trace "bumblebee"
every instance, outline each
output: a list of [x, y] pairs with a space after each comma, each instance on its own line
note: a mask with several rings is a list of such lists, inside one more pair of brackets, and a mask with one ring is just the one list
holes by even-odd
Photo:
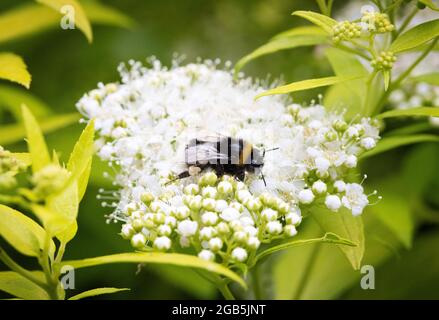
[[187, 170], [179, 174], [175, 180], [181, 179], [198, 174], [208, 169], [212, 170], [219, 176], [226, 174], [233, 176], [240, 181], [244, 181], [246, 174], [251, 173], [251, 174], [260, 173], [265, 185], [265, 180], [261, 170], [264, 164], [264, 160], [265, 152], [277, 149], [263, 150], [255, 147], [246, 141], [240, 138], [236, 138], [228, 136], [217, 136], [206, 138], [197, 138], [190, 140], [185, 149], [185, 163]]

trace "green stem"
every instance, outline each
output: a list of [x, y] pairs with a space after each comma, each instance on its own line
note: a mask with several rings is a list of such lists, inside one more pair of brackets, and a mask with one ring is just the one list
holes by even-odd
[[53, 266], [50, 260], [49, 255], [50, 245], [51, 239], [50, 234], [46, 233], [45, 245], [42, 253], [39, 259], [39, 262], [45, 274], [46, 279], [48, 286], [47, 291], [52, 300], [61, 300], [57, 290], [59, 283], [58, 277], [56, 275], [53, 271]]
[[48, 288], [47, 284], [42, 281], [31, 272], [26, 269], [25, 269], [18, 264], [0, 247], [0, 259], [7, 267], [13, 271], [14, 271], [37, 285], [46, 290]]
[[410, 23], [416, 14], [418, 13], [419, 9], [416, 7], [415, 7], [412, 12], [408, 15], [401, 25], [401, 26], [397, 32], [396, 31], [396, 36], [400, 35]]
[[408, 77], [411, 73], [422, 60], [429, 54], [431, 50], [433, 50], [437, 43], [439, 39], [439, 38], [436, 38], [413, 63], [410, 67], [406, 69], [406, 71], [401, 74], [383, 94], [379, 101], [378, 105], [377, 106], [377, 110], [375, 110], [375, 113], [379, 113], [384, 105], [386, 100], [392, 91], [396, 89], [406, 77]]
[[302, 296], [305, 288], [311, 275], [313, 268], [314, 263], [318, 255], [320, 249], [320, 245], [316, 244], [312, 249], [310, 256], [307, 261], [306, 264], [305, 269], [304, 267], [305, 272], [301, 278], [297, 289], [293, 299], [297, 300], [301, 299]]
[[263, 294], [261, 288], [259, 273], [259, 266], [260, 265], [256, 264], [253, 269], [251, 273], [252, 277], [252, 285], [254, 293], [255, 298], [256, 300], [260, 300], [263, 299]]
[[219, 290], [223, 296], [226, 300], [236, 300], [234, 296], [230, 290], [227, 284], [223, 281], [220, 281], [222, 282], [217, 284]]

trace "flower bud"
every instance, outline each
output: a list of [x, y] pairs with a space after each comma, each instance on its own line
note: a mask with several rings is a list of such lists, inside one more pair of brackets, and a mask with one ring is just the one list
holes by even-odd
[[175, 227], [177, 222], [175, 217], [171, 216], [166, 216], [165, 218], [165, 222], [164, 222], [165, 224], [171, 226], [169, 227], [173, 228]]
[[212, 226], [216, 224], [218, 220], [218, 216], [217, 213], [213, 212], [206, 212], [201, 216], [201, 220], [203, 224], [210, 226]]
[[261, 218], [265, 221], [273, 221], [277, 219], [278, 218], [278, 214], [277, 211], [273, 210], [274, 209], [266, 208], [268, 209], [264, 209], [261, 213]]
[[157, 230], [159, 235], [166, 236], [170, 236], [172, 232], [172, 231], [169, 225], [160, 225]]
[[135, 234], [135, 230], [132, 225], [127, 223], [122, 226], [121, 232], [121, 236], [125, 239], [131, 239], [131, 237]]
[[217, 189], [209, 186], [210, 187], [204, 187], [202, 191], [202, 193], [203, 197], [215, 199], [217, 195]]
[[178, 227], [178, 232], [184, 237], [188, 237], [192, 236], [197, 232], [198, 228], [198, 223], [194, 221], [186, 220], [182, 220], [184, 221], [179, 222]]
[[203, 200], [201, 196], [199, 195], [192, 197], [192, 199], [189, 203], [189, 208], [192, 210], [197, 211], [201, 209], [202, 207], [202, 202]]
[[296, 235], [297, 233], [297, 231], [294, 225], [285, 225], [284, 228], [284, 234], [288, 237], [292, 237]]
[[225, 195], [231, 194], [233, 191], [233, 186], [230, 182], [226, 181], [221, 181], [218, 185], [218, 187], [217, 188], [219, 193]]
[[211, 198], [207, 198], [202, 200], [202, 205], [203, 209], [210, 211], [214, 211], [216, 207], [216, 200], [215, 200]]
[[210, 240], [210, 239], [217, 234], [216, 229], [212, 227], [203, 227], [200, 231], [200, 239], [203, 240]]
[[142, 219], [136, 219], [132, 220], [131, 224], [133, 228], [137, 231], [140, 231], [144, 226], [144, 221], [143, 223]]
[[326, 207], [332, 211], [338, 211], [338, 210], [341, 206], [341, 201], [339, 197], [335, 195], [328, 195], [325, 200], [325, 203]]
[[162, 236], [157, 238], [154, 240], [154, 246], [156, 249], [165, 251], [170, 249], [171, 245], [171, 240], [166, 236]]
[[141, 200], [145, 205], [149, 206], [150, 204], [154, 199], [155, 198], [153, 194], [149, 192], [148, 192], [141, 194]]
[[145, 246], [146, 242], [146, 238], [143, 234], [139, 233], [136, 233], [131, 239], [131, 244], [134, 248], [139, 249], [143, 248]]
[[220, 222], [216, 227], [217, 230], [219, 234], [225, 235], [229, 233], [230, 232], [230, 228], [228, 224], [224, 222]]
[[221, 250], [222, 246], [223, 246], [223, 242], [220, 238], [216, 237], [209, 240], [209, 247], [213, 252], [217, 252], [217, 251]]
[[300, 191], [298, 197], [300, 202], [304, 204], [309, 204], [313, 202], [315, 197], [313, 193], [310, 189], [305, 189]]
[[210, 261], [214, 261], [215, 257], [215, 255], [212, 251], [208, 250], [204, 249], [206, 250], [202, 250], [198, 255], [199, 258], [203, 260]]
[[216, 174], [213, 172], [207, 172], [207, 173], [203, 175], [200, 179], [199, 184], [202, 186], [213, 186], [216, 182], [218, 178]]
[[260, 244], [260, 240], [256, 237], [254, 236], [247, 238], [247, 246], [251, 249], [255, 250], [259, 248]]
[[248, 255], [246, 250], [240, 247], [238, 247], [234, 249], [233, 250], [231, 254], [231, 255], [233, 259], [239, 262], [243, 262], [247, 259]]
[[242, 231], [238, 231], [233, 234], [233, 239], [238, 242], [244, 243], [247, 239], [248, 237], [246, 233], [247, 232]]
[[177, 219], [182, 220], [188, 218], [190, 214], [190, 210], [185, 206], [181, 206], [179, 207], [178, 207], [175, 214]]
[[200, 189], [198, 185], [196, 184], [190, 184], [184, 187], [184, 193], [187, 195], [197, 195], [199, 193]]
[[327, 187], [325, 183], [320, 180], [317, 181], [312, 184], [312, 189], [314, 193], [318, 194], [322, 194], [326, 192], [327, 191]]
[[278, 221], [269, 221], [266, 226], [266, 230], [269, 234], [276, 235], [280, 234], [282, 231], [282, 224]]

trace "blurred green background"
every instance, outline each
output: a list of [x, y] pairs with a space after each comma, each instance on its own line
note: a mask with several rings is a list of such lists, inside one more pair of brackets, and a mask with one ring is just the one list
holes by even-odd
[[[131, 30], [105, 26], [93, 25], [94, 41], [89, 45], [80, 31], [57, 28], [1, 45], [1, 51], [13, 51], [25, 59], [33, 78], [30, 92], [42, 99], [57, 113], [75, 112], [75, 104], [84, 93], [96, 87], [98, 82], [118, 81], [117, 67], [120, 62], [132, 59], [143, 60], [153, 54], [168, 65], [174, 53], [184, 54], [190, 62], [197, 57], [236, 61], [265, 42], [276, 33], [302, 23], [300, 19], [291, 17], [290, 13], [295, 10], [318, 10], [314, 1], [274, 0], [220, 0], [216, 1], [196, 0], [179, 1], [175, 0], [109, 0], [102, 2], [120, 10], [136, 21], [137, 25]], [[152, 265], [146, 266], [138, 274], [136, 265], [113, 265], [80, 270], [76, 274], [76, 289], [74, 293], [97, 287], [129, 287], [131, 291], [105, 296], [106, 299], [165, 299], [220, 298], [215, 289], [191, 270]], [[341, 297], [350, 298], [439, 298], [439, 234], [435, 223], [422, 223], [412, 250], [404, 250], [392, 256], [377, 273], [377, 288], [373, 291], [360, 290], [359, 285], [342, 293]], [[103, 165], [96, 159], [89, 187], [80, 209], [78, 234], [68, 247], [65, 259], [83, 258], [132, 250], [127, 241], [122, 240], [118, 234], [120, 225], [106, 225], [104, 215], [109, 212], [96, 199], [97, 190], [102, 187], [112, 188], [102, 177]], [[250, 64], [244, 71], [249, 75], [264, 78], [269, 74], [276, 79], [281, 75], [287, 82], [330, 74], [330, 68], [324, 60], [315, 58], [313, 48], [301, 48], [290, 51], [285, 51], [264, 57]], [[70, 126], [47, 136], [49, 146], [59, 151], [64, 161], [83, 127], [79, 124]], [[367, 169], [371, 177], [398, 173], [402, 151], [398, 150], [368, 162]], [[436, 184], [426, 186], [429, 201], [434, 207], [438, 208], [438, 150], [436, 145], [423, 145], [433, 153], [433, 165]], [[1, 12], [32, 1], [2, 0], [0, 6]], [[315, 90], [295, 96], [295, 100], [308, 102], [317, 96]], [[15, 151], [25, 150], [25, 143], [7, 147]], [[344, 1], [336, 1], [336, 9], [342, 5]], [[7, 122], [9, 115], [3, 114], [3, 123]], [[407, 148], [406, 153], [414, 153], [413, 148]]]

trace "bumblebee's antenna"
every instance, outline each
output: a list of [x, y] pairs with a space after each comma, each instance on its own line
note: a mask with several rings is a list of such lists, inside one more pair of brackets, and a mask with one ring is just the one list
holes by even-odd
[[265, 157], [265, 153], [268, 152], [278, 150], [281, 148], [277, 147], [276, 148], [268, 149], [264, 149], [263, 152], [263, 157]]

